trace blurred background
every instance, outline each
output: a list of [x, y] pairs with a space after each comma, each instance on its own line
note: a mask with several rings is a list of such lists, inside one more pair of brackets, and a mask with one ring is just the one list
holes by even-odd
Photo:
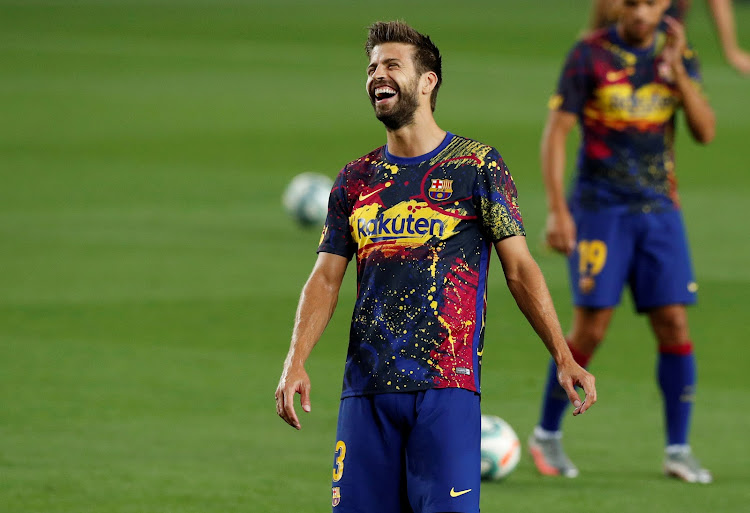
[[[530, 245], [548, 280], [565, 329], [571, 313], [563, 258], [545, 252], [540, 243], [545, 210], [537, 153], [548, 101], [566, 53], [588, 22], [588, 0], [413, 2], [178, 0], [0, 0], [0, 511], [5, 513], [54, 512], [308, 512], [328, 510], [336, 418], [354, 289], [354, 266], [350, 266], [336, 314], [307, 365], [312, 381], [312, 412], [302, 416], [303, 431], [294, 431], [276, 417], [273, 395], [288, 345], [298, 295], [316, 257], [319, 229], [300, 229], [281, 209], [281, 193], [293, 175], [310, 170], [333, 177], [344, 164], [386, 142], [364, 92], [366, 27], [375, 20], [402, 19], [433, 37], [444, 55], [444, 79], [435, 116], [442, 128], [498, 147], [516, 179]], [[706, 148], [692, 143], [681, 118], [677, 144], [677, 171], [700, 290], [700, 304], [689, 312], [699, 365], [699, 386], [692, 438], [694, 449], [716, 478], [711, 486], [689, 486], [660, 477], [663, 440], [660, 399], [654, 379], [655, 341], [626, 296], [592, 370], [598, 377], [600, 402], [588, 415], [566, 421], [566, 447], [582, 473], [577, 480], [542, 480], [527, 455], [506, 482], [483, 485], [482, 511], [633, 512], [742, 511], [749, 501], [750, 411], [746, 311], [750, 305], [750, 240], [745, 223], [750, 187], [746, 154], [750, 132], [750, 79], [738, 76], [723, 60], [704, 2], [695, 2], [686, 26], [703, 64], [705, 87], [719, 119], [716, 141]], [[483, 410], [508, 420], [524, 442], [537, 417], [547, 357], [544, 348], [516, 308], [496, 261], [491, 273], [483, 378]], [[750, 3], [734, 3], [741, 46], [750, 48]], [[571, 137], [569, 157], [572, 166], [576, 141]]]

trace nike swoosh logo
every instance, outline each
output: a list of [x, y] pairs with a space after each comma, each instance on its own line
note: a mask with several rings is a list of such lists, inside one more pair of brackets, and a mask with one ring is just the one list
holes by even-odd
[[365, 194], [360, 193], [359, 197], [359, 201], [363, 201], [372, 196], [379, 193], [380, 192], [386, 188], [386, 186], [385, 185], [375, 190], [365, 195]]
[[458, 492], [456, 492], [454, 488], [451, 488], [450, 492], [450, 496], [453, 497], [457, 497], [472, 491], [472, 489], [463, 490]]

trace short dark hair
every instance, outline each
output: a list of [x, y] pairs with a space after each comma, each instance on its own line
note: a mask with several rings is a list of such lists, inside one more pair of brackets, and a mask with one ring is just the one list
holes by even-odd
[[442, 58], [437, 47], [428, 36], [420, 33], [402, 21], [394, 21], [384, 22], [373, 23], [368, 29], [368, 36], [365, 46], [366, 53], [369, 58], [375, 46], [386, 43], [403, 43], [415, 46], [414, 61], [417, 72], [421, 75], [426, 72], [431, 71], [437, 75], [437, 82], [431, 94], [430, 102], [432, 111], [435, 110], [437, 92], [442, 82]]

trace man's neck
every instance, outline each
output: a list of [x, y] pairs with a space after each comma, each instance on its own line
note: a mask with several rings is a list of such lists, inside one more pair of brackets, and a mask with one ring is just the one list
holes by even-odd
[[629, 38], [621, 24], [618, 24], [616, 28], [619, 38], [631, 47], [636, 49], [641, 50], [649, 48], [653, 45], [655, 37], [655, 31], [653, 32], [643, 40], [633, 40]]
[[434, 120], [430, 111], [429, 115], [424, 115], [420, 116], [419, 113], [415, 113], [415, 117], [412, 123], [393, 131], [389, 130], [386, 131], [388, 149], [389, 153], [395, 156], [408, 158], [415, 157], [429, 153], [440, 145], [446, 136], [446, 132], [439, 127]]

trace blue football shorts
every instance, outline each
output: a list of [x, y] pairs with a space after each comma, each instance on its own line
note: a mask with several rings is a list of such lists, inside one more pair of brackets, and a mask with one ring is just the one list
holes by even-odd
[[687, 239], [680, 211], [674, 209], [656, 212], [625, 212], [615, 209], [588, 211], [580, 209], [572, 211], [577, 228], [577, 247], [568, 260], [569, 271], [574, 302], [576, 306], [596, 308], [614, 307], [619, 303], [625, 283], [629, 285], [637, 311], [644, 312], [656, 307], [677, 304], [689, 305], [696, 302], [697, 285], [694, 280]]
[[481, 423], [479, 394], [464, 389], [446, 388], [415, 392], [393, 393], [348, 397], [341, 399], [333, 466], [332, 501], [334, 513], [392, 513], [479, 512]]

